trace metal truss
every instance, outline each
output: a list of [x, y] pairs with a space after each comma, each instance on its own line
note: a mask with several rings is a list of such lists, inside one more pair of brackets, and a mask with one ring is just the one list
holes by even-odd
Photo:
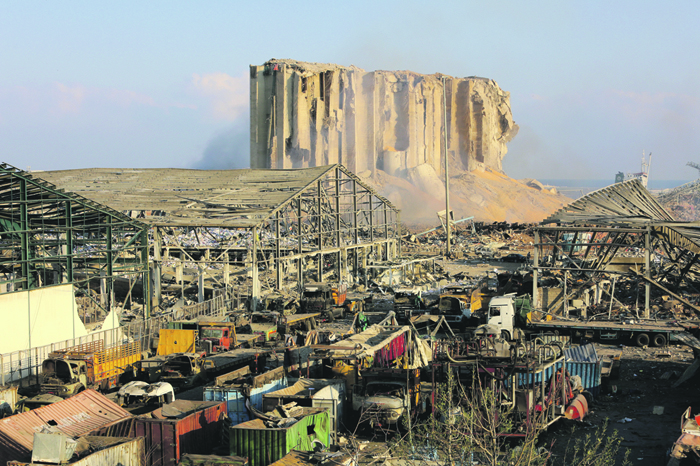
[[[117, 282], [129, 283], [126, 296], [135, 301], [148, 295], [148, 226], [110, 208], [73, 193], [67, 192], [42, 179], [7, 164], [0, 164], [0, 284], [4, 292], [30, 290], [41, 287], [62, 284], [73, 284], [87, 296], [93, 296], [88, 288], [101, 288], [109, 300]], [[140, 283], [142, 296], [136, 296], [134, 292], [135, 283]], [[102, 307], [108, 312], [111, 303], [102, 303]]]

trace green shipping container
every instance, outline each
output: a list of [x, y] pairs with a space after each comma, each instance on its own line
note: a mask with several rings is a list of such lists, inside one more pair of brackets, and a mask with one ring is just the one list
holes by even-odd
[[291, 450], [308, 451], [313, 451], [312, 441], [318, 440], [328, 447], [330, 443], [330, 421], [327, 408], [303, 408], [302, 414], [297, 417], [298, 421], [290, 426], [277, 428], [267, 428], [262, 420], [256, 419], [239, 424], [230, 428], [230, 454], [241, 457], [248, 458], [251, 466], [266, 466], [282, 458]]

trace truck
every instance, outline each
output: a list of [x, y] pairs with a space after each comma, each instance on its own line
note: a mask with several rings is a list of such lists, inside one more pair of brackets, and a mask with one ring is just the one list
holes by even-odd
[[160, 382], [167, 382], [174, 388], [179, 391], [191, 388], [199, 384], [207, 381], [207, 371], [213, 369], [214, 365], [211, 361], [206, 359], [203, 353], [176, 353], [168, 356], [161, 366]]
[[404, 417], [409, 416], [413, 419], [420, 414], [427, 412], [430, 388], [421, 389], [420, 370], [416, 369], [407, 370], [395, 369], [371, 369], [362, 373], [362, 383], [358, 383], [353, 386], [352, 404], [354, 413], [359, 413], [358, 423], [367, 423], [374, 429], [398, 430]]
[[300, 312], [305, 313], [319, 313], [328, 320], [332, 321], [336, 318], [343, 318], [346, 310], [345, 306], [347, 298], [347, 286], [343, 283], [331, 286], [331, 284], [312, 282], [305, 285], [300, 301]]
[[638, 346], [648, 346], [665, 347], [669, 341], [684, 338], [694, 338], [687, 333], [683, 338], [679, 335], [685, 333], [685, 329], [676, 322], [649, 322], [630, 320], [621, 322], [609, 321], [582, 321], [558, 319], [549, 315], [543, 320], [536, 320], [532, 317], [534, 313], [529, 296], [525, 295], [519, 297], [513, 294], [495, 297], [490, 301], [485, 325], [476, 330], [487, 333], [499, 335], [508, 340], [518, 335], [520, 329], [526, 333], [554, 333], [568, 335], [572, 337], [605, 340], [627, 341]]
[[42, 381], [40, 385], [40, 392], [67, 398], [89, 388], [104, 391], [117, 386], [121, 378], [132, 374], [134, 364], [142, 359], [141, 347], [139, 342], [131, 342], [109, 348], [104, 348], [104, 340], [100, 340], [49, 353], [49, 357], [42, 362]]
[[399, 289], [394, 292], [394, 300], [393, 309], [397, 319], [401, 322], [407, 322], [416, 311], [425, 309], [425, 305], [422, 298], [420, 290], [408, 289]]
[[238, 345], [235, 328], [235, 324], [231, 322], [199, 322], [199, 336], [202, 347], [206, 348], [208, 353], [226, 351], [233, 349]]

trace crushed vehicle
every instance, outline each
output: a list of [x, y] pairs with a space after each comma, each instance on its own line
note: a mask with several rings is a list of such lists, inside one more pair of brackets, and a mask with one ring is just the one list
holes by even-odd
[[421, 390], [420, 371], [415, 369], [407, 371], [398, 369], [377, 369], [363, 372], [362, 377], [362, 383], [355, 384], [353, 388], [352, 402], [353, 410], [360, 415], [358, 423], [368, 423], [372, 428], [379, 429], [395, 430], [399, 429], [402, 421], [405, 416], [415, 417], [428, 411], [428, 404], [430, 389]]
[[307, 313], [319, 313], [328, 320], [332, 321], [337, 318], [343, 318], [347, 308], [345, 305], [347, 298], [347, 285], [343, 283], [334, 285], [323, 283], [312, 282], [306, 284], [300, 300], [300, 312]]
[[136, 408], [150, 406], [156, 408], [175, 401], [175, 396], [173, 386], [166, 382], [159, 382], [151, 384], [141, 381], [133, 381], [121, 387], [117, 394], [117, 402], [120, 406]]
[[280, 314], [276, 312], [253, 312], [250, 316], [250, 322], [247, 327], [250, 333], [259, 336], [259, 342], [263, 343], [272, 341], [276, 341], [280, 338], [278, 332], [278, 325]]
[[63, 398], [54, 395], [46, 394], [41, 394], [36, 396], [29, 398], [24, 399], [19, 401], [16, 408], [15, 412], [20, 413], [29, 411], [43, 407], [63, 400]]
[[297, 313], [299, 309], [299, 304], [297, 298], [279, 293], [273, 293], [266, 295], [263, 299], [263, 309], [268, 311], [277, 312], [284, 315], [289, 315]]
[[142, 359], [142, 355], [139, 342], [127, 343], [110, 348], [104, 349], [104, 341], [100, 340], [49, 353], [49, 357], [42, 362], [42, 380], [39, 391], [43, 394], [51, 394], [65, 398], [90, 388], [104, 391], [117, 386], [121, 379], [133, 376], [134, 364]]
[[160, 381], [168, 383], [178, 390], [184, 390], [192, 387], [207, 380], [207, 370], [215, 368], [213, 363], [205, 358], [203, 354], [189, 353], [177, 353], [169, 356], [163, 364]]
[[159, 381], [162, 373], [162, 369], [163, 365], [169, 356], [167, 355], [158, 355], [143, 359], [135, 364], [136, 372], [136, 379], [147, 383], [151, 383]]
[[413, 314], [419, 313], [415, 311], [425, 310], [426, 307], [421, 295], [421, 291], [413, 289], [399, 289], [394, 292], [394, 298], [393, 309], [397, 319], [401, 322], [407, 322]]

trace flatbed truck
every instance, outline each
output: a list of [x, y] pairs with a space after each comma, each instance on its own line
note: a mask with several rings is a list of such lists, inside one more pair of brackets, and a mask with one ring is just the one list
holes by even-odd
[[686, 328], [674, 321], [655, 322], [632, 320], [626, 322], [602, 321], [580, 321], [566, 320], [549, 317], [545, 320], [533, 320], [532, 316], [533, 312], [528, 296], [516, 297], [514, 294], [492, 298], [486, 316], [486, 325], [482, 326], [486, 332], [492, 332], [509, 339], [515, 336], [519, 329], [527, 333], [555, 333], [577, 337], [601, 340], [608, 340], [629, 341], [639, 346], [648, 346], [665, 347], [670, 341], [677, 340], [685, 341], [685, 337], [680, 339], [679, 334], [691, 335], [685, 334]]
[[142, 359], [141, 347], [139, 342], [132, 342], [105, 349], [103, 340], [100, 340], [56, 351], [50, 353], [48, 358], [42, 362], [42, 382], [40, 386], [41, 393], [54, 395], [67, 398], [89, 388], [101, 390], [107, 390], [117, 386], [122, 376], [133, 371], [133, 365]]

